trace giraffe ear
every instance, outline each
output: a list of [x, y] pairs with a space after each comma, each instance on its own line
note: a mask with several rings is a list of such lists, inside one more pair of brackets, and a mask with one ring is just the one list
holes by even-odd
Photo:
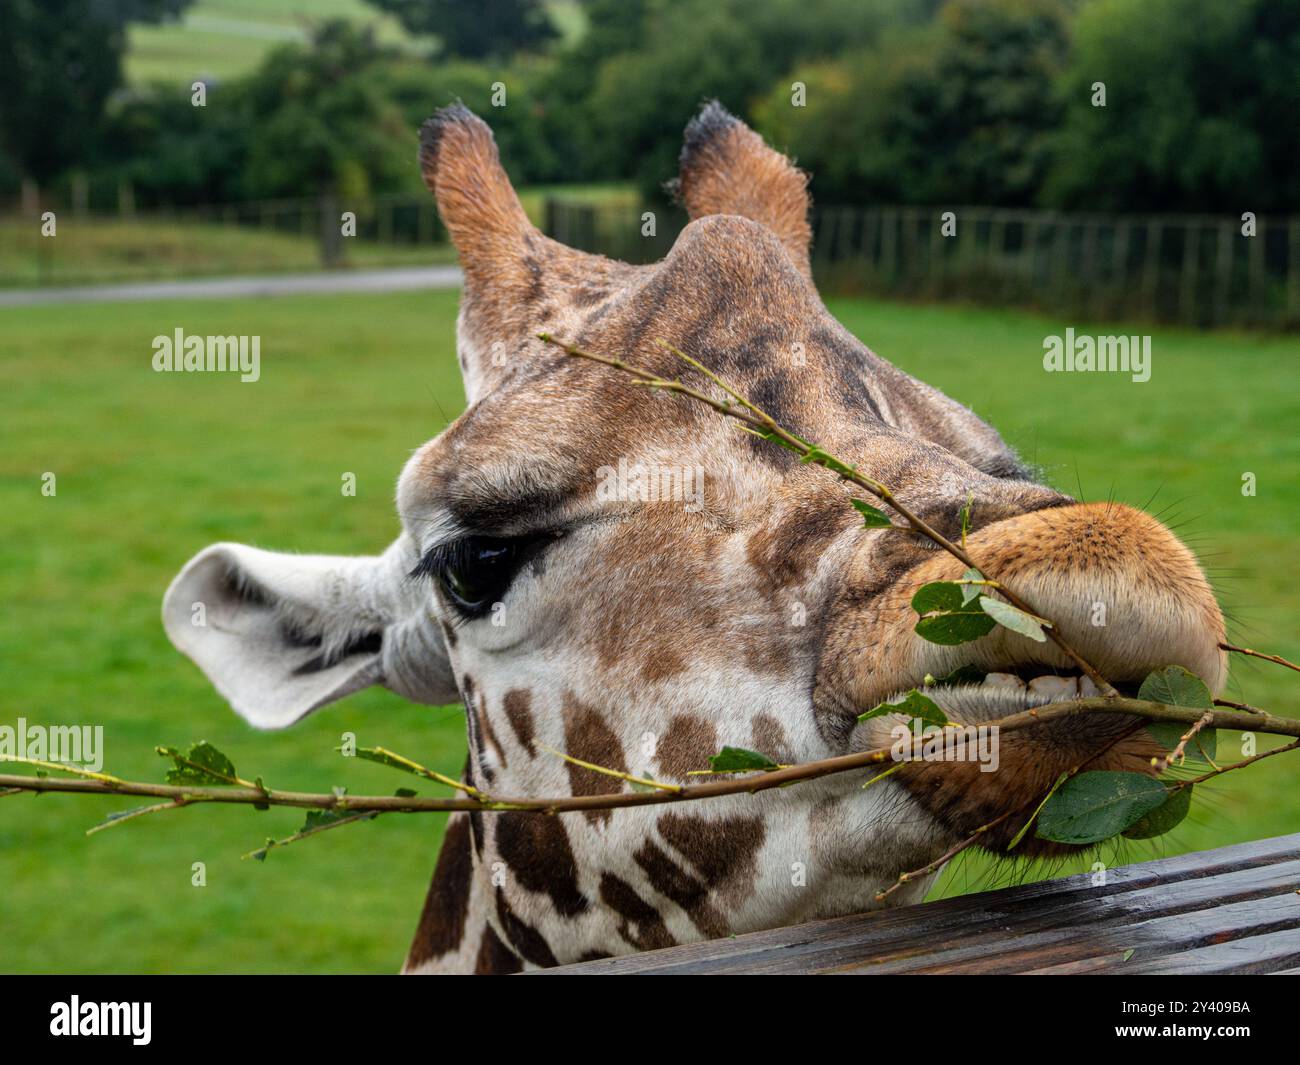
[[717, 214], [739, 215], [764, 224], [775, 233], [800, 271], [811, 279], [808, 178], [783, 155], [769, 147], [760, 136], [715, 100], [708, 102], [686, 128], [675, 191], [692, 219]]
[[535, 232], [500, 161], [494, 136], [486, 123], [458, 102], [438, 111], [421, 127], [419, 161], [424, 182], [433, 195], [466, 274], [466, 284], [487, 283], [526, 290], [531, 275], [524, 263], [526, 238]]
[[212, 545], [191, 559], [173, 581], [163, 600], [163, 625], [174, 646], [193, 660], [238, 713], [257, 728], [284, 728], [320, 707], [378, 683], [415, 701], [438, 704], [458, 698], [442, 636], [423, 607], [418, 585], [405, 576], [414, 564], [414, 549], [403, 536], [383, 556], [358, 558], [281, 554], [230, 543]]

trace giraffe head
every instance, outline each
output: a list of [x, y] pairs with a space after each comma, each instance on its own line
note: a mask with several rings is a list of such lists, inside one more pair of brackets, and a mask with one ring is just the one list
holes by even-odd
[[[624, 782], [565, 762], [551, 753], [681, 783], [724, 744], [756, 749], [788, 764], [888, 744], [888, 721], [857, 722], [862, 711], [963, 664], [1003, 677], [936, 694], [959, 720], [975, 723], [1076, 692], [1071, 663], [1055, 648], [1002, 629], [957, 648], [928, 643], [915, 633], [910, 598], [921, 583], [961, 576], [962, 564], [909, 532], [865, 528], [838, 480], [684, 398], [637, 388], [617, 370], [569, 357], [536, 338], [540, 330], [674, 377], [684, 369], [661, 340], [696, 357], [795, 432], [868, 471], [941, 531], [954, 536], [969, 502], [969, 553], [1055, 621], [1076, 648], [1114, 682], [1139, 681], [1149, 670], [1180, 663], [1218, 690], [1224, 679], [1222, 615], [1192, 553], [1155, 519], [1125, 506], [1078, 503], [1038, 482], [996, 432], [967, 409], [877, 357], [830, 317], [810, 279], [806, 177], [715, 103], [688, 125], [677, 186], [692, 219], [663, 262], [638, 268], [572, 250], [543, 236], [521, 210], [486, 124], [457, 104], [424, 126], [419, 161], [465, 268], [457, 347], [469, 404], [463, 415], [410, 459], [397, 482], [402, 534], [382, 556], [340, 559], [215, 544], [186, 564], [163, 603], [168, 633], [250, 723], [273, 729], [371, 683], [424, 703], [465, 702], [471, 783], [505, 796], [622, 791]], [[1142, 768], [1154, 749], [1115, 714], [1006, 734], [995, 773], [971, 764], [908, 767], [864, 793], [852, 775], [705, 803], [562, 815], [484, 814], [453, 821], [410, 965], [564, 962], [867, 908], [898, 872], [922, 865], [995, 816], [1036, 800], [1066, 768]], [[193, 603], [206, 604], [207, 625], [191, 625]], [[915, 901], [926, 887], [917, 881], [898, 897]], [[1054, 846], [1028, 839], [1022, 854]]]

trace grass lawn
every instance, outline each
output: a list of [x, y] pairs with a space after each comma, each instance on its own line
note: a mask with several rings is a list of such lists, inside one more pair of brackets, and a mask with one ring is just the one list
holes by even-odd
[[[306, 42], [311, 26], [336, 18], [374, 28], [378, 40], [417, 53], [427, 53], [435, 43], [430, 39], [410, 36], [396, 18], [362, 0], [197, 0], [177, 22], [129, 25], [126, 76], [132, 84], [159, 82], [188, 85], [197, 78], [222, 80], [250, 73], [272, 49], [287, 42]], [[585, 32], [586, 20], [578, 0], [549, 0], [551, 19], [562, 39], [570, 42]]]
[[[455, 292], [33, 308], [0, 311], [0, 384], [8, 403], [0, 434], [0, 506], [7, 532], [0, 547], [0, 659], [6, 680], [0, 723], [103, 724], [108, 770], [133, 778], [160, 779], [164, 767], [152, 747], [207, 738], [230, 755], [241, 773], [290, 789], [392, 790], [411, 779], [334, 753], [343, 732], [406, 752], [449, 774], [461, 768], [465, 735], [460, 709], [414, 707], [382, 691], [364, 692], [284, 733], [259, 734], [242, 724], [162, 633], [158, 605], [168, 581], [197, 548], [224, 538], [289, 550], [354, 553], [382, 550], [394, 534], [393, 483], [406, 456], [456, 415], [463, 401], [454, 360]], [[1233, 636], [1299, 658], [1300, 599], [1289, 560], [1300, 496], [1300, 442], [1296, 435], [1300, 340], [1160, 331], [1155, 335], [1153, 380], [1139, 386], [1113, 375], [1046, 375], [1041, 370], [1042, 338], [1066, 324], [1021, 313], [836, 300], [831, 309], [878, 352], [976, 408], [1067, 491], [1143, 504], [1150, 498], [1203, 553], [1234, 619]], [[87, 838], [82, 830], [132, 801], [18, 796], [0, 799], [0, 971], [394, 971], [414, 930], [441, 831], [439, 818], [392, 815], [274, 852], [263, 865], [239, 856], [302, 823], [295, 812], [201, 809], [146, 818]], [[1131, 844], [1133, 859], [1293, 832], [1300, 824], [1295, 760], [1279, 757], [1202, 795], [1185, 825], [1154, 845]], [[203, 375], [156, 375], [150, 369], [151, 337], [179, 326], [189, 333], [248, 333], [262, 336], [262, 377], [257, 387]], [[1235, 663], [1232, 697], [1293, 713], [1293, 677], [1275, 666]], [[978, 859], [952, 870], [940, 892], [1042, 873]], [[1259, 478], [1256, 498], [1239, 493], [1245, 470]], [[57, 474], [57, 496], [41, 496], [41, 475]], [[357, 476], [356, 498], [339, 494], [345, 471]], [[193, 862], [206, 863], [206, 887], [191, 886]]]
[[[315, 270], [320, 267], [320, 249], [317, 237], [247, 227], [151, 219], [108, 219], [64, 214], [59, 217], [56, 237], [42, 237], [38, 220], [0, 218], [0, 287], [89, 284]], [[347, 267], [426, 265], [432, 262], [454, 262], [454, 252], [448, 245], [384, 244], [359, 239], [342, 241]]]

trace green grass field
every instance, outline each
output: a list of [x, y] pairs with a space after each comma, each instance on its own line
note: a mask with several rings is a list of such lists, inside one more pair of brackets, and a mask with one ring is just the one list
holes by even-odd
[[[110, 283], [203, 276], [261, 274], [319, 269], [320, 249], [314, 205], [306, 201], [269, 201], [262, 228], [247, 223], [258, 216], [259, 204], [229, 205], [232, 219], [241, 211], [246, 224], [219, 224], [220, 210], [197, 217], [152, 211], [121, 218], [60, 212], [55, 236], [44, 236], [40, 219], [10, 215], [0, 218], [0, 288]], [[399, 243], [368, 239], [363, 235], [340, 242], [345, 266], [358, 268], [454, 262], [455, 252], [448, 243]], [[518, 191], [523, 210], [540, 226], [544, 221], [546, 199], [632, 209], [640, 202], [634, 185], [612, 183], [526, 186]], [[424, 202], [420, 197], [402, 204]]]
[[[415, 53], [428, 52], [435, 42], [408, 34], [398, 20], [361, 0], [199, 0], [186, 11], [181, 20], [154, 25], [133, 23], [129, 28], [126, 73], [130, 83], [160, 82], [189, 85], [194, 79], [226, 79], [250, 73], [271, 49], [288, 42], [305, 42], [312, 26], [334, 18], [372, 27], [380, 41]], [[585, 31], [585, 18], [577, 0], [550, 0], [551, 18], [562, 38], [570, 40]]]
[[[316, 236], [181, 220], [80, 218], [70, 214], [60, 217], [56, 237], [44, 237], [36, 221], [9, 217], [0, 220], [0, 288], [111, 283], [191, 277], [312, 271], [320, 268], [320, 246]], [[342, 241], [346, 267], [402, 266], [455, 261], [454, 251], [448, 245], [386, 244], [359, 239]]]
[[[201, 546], [227, 538], [288, 550], [359, 553], [381, 550], [396, 533], [392, 486], [405, 457], [458, 413], [462, 403], [453, 346], [456, 293], [51, 307], [0, 311], [0, 380], [8, 408], [0, 429], [0, 510], [5, 516], [0, 657], [6, 683], [0, 723], [104, 724], [109, 772], [161, 781], [164, 766], [152, 746], [208, 738], [231, 756], [240, 772], [279, 787], [314, 790], [341, 783], [357, 793], [390, 790], [411, 779], [334, 753], [343, 732], [397, 749], [451, 774], [461, 767], [465, 734], [459, 708], [418, 708], [377, 690], [355, 696], [286, 732], [260, 735], [243, 724], [163, 635], [158, 613], [162, 593], [179, 566]], [[1134, 385], [1114, 375], [1045, 375], [1040, 368], [1042, 338], [1065, 324], [1020, 313], [838, 300], [832, 310], [878, 352], [976, 408], [1066, 491], [1164, 509], [1204, 556], [1234, 617], [1233, 636], [1300, 658], [1300, 598], [1290, 557], [1300, 499], [1300, 443], [1296, 435], [1300, 340], [1158, 331], [1152, 382]], [[84, 829], [132, 801], [22, 795], [0, 799], [0, 971], [171, 972], [390, 972], [397, 969], [416, 923], [442, 828], [438, 818], [392, 815], [274, 852], [264, 864], [239, 859], [270, 836], [286, 836], [302, 822], [292, 811], [202, 808], [155, 815], [86, 838]], [[1279, 757], [1202, 795], [1188, 822], [1156, 845], [1132, 845], [1132, 859], [1293, 832], [1300, 824], [1295, 760]], [[205, 375], [156, 375], [150, 369], [151, 337], [179, 326], [191, 333], [248, 333], [262, 336], [262, 379], [255, 387]], [[1296, 683], [1281, 668], [1236, 663], [1231, 696], [1294, 714]], [[941, 892], [1042, 873], [977, 860], [957, 866]], [[1239, 494], [1243, 471], [1258, 475], [1257, 497]], [[206, 862], [207, 886], [191, 887], [192, 862]], [[339, 494], [343, 472], [357, 474], [357, 497]], [[44, 472], [57, 474], [57, 496], [40, 494]]]

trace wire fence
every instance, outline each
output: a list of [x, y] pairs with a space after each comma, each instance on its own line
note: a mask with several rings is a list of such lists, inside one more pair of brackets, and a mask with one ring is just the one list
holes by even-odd
[[[829, 291], [869, 293], [916, 300], [956, 300], [1031, 307], [1088, 318], [1174, 322], [1196, 327], [1241, 326], [1279, 329], [1300, 327], [1300, 217], [1259, 217], [1251, 226], [1231, 216], [1077, 214], [1025, 209], [828, 206], [813, 214], [813, 268], [820, 284]], [[93, 212], [74, 208], [55, 212], [55, 236], [43, 236], [41, 215], [32, 212], [0, 218], [0, 286], [41, 285], [168, 277], [445, 262], [454, 257], [433, 203], [425, 196], [382, 196], [350, 204], [330, 198], [262, 201], [192, 208]], [[687, 219], [679, 210], [549, 197], [533, 210], [546, 233], [571, 246], [633, 263], [653, 262], [665, 256]]]

